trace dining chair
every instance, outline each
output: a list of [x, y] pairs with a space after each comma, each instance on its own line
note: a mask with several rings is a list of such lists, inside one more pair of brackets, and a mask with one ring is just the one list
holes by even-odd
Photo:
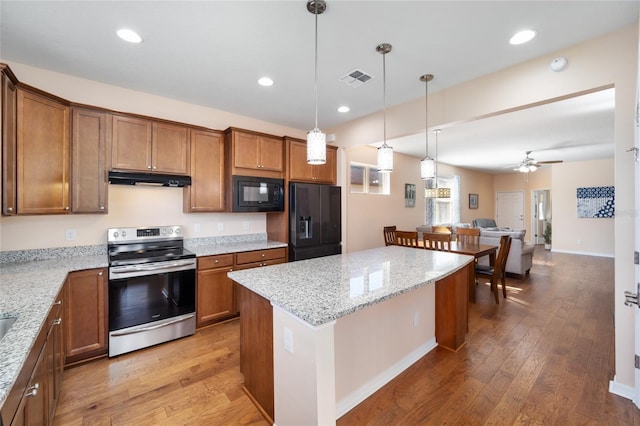
[[425, 249], [441, 251], [450, 251], [451, 233], [425, 232], [423, 234], [423, 245]]
[[480, 236], [480, 228], [456, 228], [456, 242], [462, 244], [471, 244], [478, 245]]
[[489, 279], [491, 284], [491, 290], [494, 294], [495, 302], [499, 304], [498, 285], [498, 281], [500, 281], [502, 285], [503, 298], [507, 298], [505, 279], [505, 267], [511, 244], [511, 237], [507, 235], [501, 236], [498, 252], [495, 263], [493, 267], [485, 265], [476, 265], [475, 268], [476, 278], [480, 277]]
[[396, 238], [396, 226], [386, 226], [384, 227], [383, 228], [383, 232], [385, 244], [385, 246], [393, 245], [397, 245]]
[[417, 231], [395, 231], [396, 239], [396, 244], [401, 246], [414, 247], [418, 247]]

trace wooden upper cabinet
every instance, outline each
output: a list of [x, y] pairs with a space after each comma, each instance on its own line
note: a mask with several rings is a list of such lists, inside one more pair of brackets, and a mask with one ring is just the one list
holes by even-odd
[[13, 215], [17, 213], [16, 203], [17, 199], [16, 172], [16, 153], [17, 95], [17, 88], [15, 78], [8, 68], [3, 68], [0, 77], [0, 105], [1, 111], [0, 128], [0, 132], [2, 155], [2, 215]]
[[265, 177], [280, 178], [284, 178], [284, 144], [282, 138], [254, 132], [240, 130], [231, 128], [226, 131], [226, 138], [227, 156], [230, 162], [230, 175], [239, 175]]
[[107, 145], [111, 131], [111, 115], [101, 111], [82, 108], [72, 108], [72, 186], [71, 190], [72, 202], [72, 213], [107, 213], [108, 187], [107, 171], [108, 155]]
[[323, 165], [310, 165], [307, 163], [306, 148], [306, 142], [287, 138], [288, 156], [288, 180], [293, 181], [320, 183], [326, 183], [335, 185], [337, 181], [337, 147], [327, 146], [326, 151], [326, 163]]
[[217, 212], [225, 210], [225, 185], [224, 162], [224, 143], [223, 134], [216, 132], [191, 129], [190, 134], [191, 176], [192, 184], [183, 188], [184, 193], [183, 208], [184, 213], [195, 212]]
[[189, 154], [189, 129], [185, 126], [154, 122], [152, 136], [152, 171], [164, 173], [185, 175], [189, 174], [189, 165], [190, 161]]
[[17, 208], [19, 214], [53, 214], [66, 213], [70, 211], [69, 194], [69, 107], [61, 102], [43, 95], [18, 88], [17, 95], [17, 180]]
[[175, 174], [185, 175], [189, 173], [189, 147], [188, 130], [187, 126], [182, 126], [148, 120], [140, 118], [120, 115], [113, 115], [112, 156], [111, 168], [115, 170], [136, 171]]

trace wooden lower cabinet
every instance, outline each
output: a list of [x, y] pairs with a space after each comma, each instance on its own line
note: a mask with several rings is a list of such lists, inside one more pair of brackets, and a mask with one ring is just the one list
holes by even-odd
[[237, 312], [235, 301], [234, 286], [233, 281], [227, 277], [227, 272], [233, 271], [233, 254], [227, 254], [223, 255], [211, 256], [203, 257], [198, 259], [197, 280], [197, 304], [196, 311], [197, 321], [196, 326], [201, 327], [206, 326], [235, 315]]
[[108, 348], [108, 342], [107, 337], [108, 333], [107, 300], [108, 295], [107, 274], [106, 267], [70, 273], [65, 284], [65, 300], [64, 325], [66, 337], [65, 351], [66, 365], [107, 354]]
[[[51, 309], [44, 326], [16, 381], [16, 385], [11, 390], [3, 408], [2, 416], [11, 426], [36, 425], [52, 425], [61, 388], [64, 360], [64, 353], [62, 349], [64, 331], [61, 325], [63, 310], [63, 291], [61, 291]], [[10, 409], [17, 406], [15, 413]], [[36, 360], [30, 364], [29, 360]]]

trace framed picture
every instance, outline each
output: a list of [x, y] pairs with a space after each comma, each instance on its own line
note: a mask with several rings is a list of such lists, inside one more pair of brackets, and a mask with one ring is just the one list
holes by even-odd
[[416, 185], [414, 184], [405, 183], [405, 207], [415, 207], [416, 193]]
[[469, 209], [477, 209], [478, 207], [478, 194], [474, 194], [470, 193], [469, 196]]

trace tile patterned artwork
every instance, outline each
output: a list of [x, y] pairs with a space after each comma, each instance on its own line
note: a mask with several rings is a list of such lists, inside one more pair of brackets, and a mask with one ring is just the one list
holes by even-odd
[[577, 210], [578, 218], [613, 218], [615, 211], [615, 190], [614, 186], [604, 186], [602, 187], [589, 187], [577, 188]]

